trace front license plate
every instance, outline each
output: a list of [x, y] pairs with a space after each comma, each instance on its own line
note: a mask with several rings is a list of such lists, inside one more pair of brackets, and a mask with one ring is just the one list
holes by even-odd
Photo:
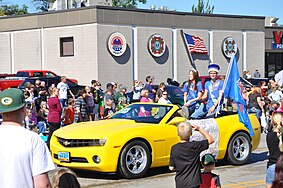
[[69, 162], [70, 160], [70, 153], [68, 152], [58, 152], [58, 160], [60, 161]]

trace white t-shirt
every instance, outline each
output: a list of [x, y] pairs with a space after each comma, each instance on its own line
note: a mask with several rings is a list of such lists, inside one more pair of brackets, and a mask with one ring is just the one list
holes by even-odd
[[67, 95], [67, 91], [70, 89], [67, 83], [60, 82], [57, 86], [57, 87], [59, 90], [59, 95], [60, 99], [68, 99]]
[[0, 128], [0, 187], [6, 188], [27, 188], [34, 187], [33, 181], [33, 177], [47, 172], [55, 168], [49, 151], [46, 144], [44, 142], [37, 134], [31, 131], [27, 130], [23, 127], [19, 126], [1, 125]]
[[170, 102], [171, 101], [162, 97], [158, 100], [158, 103], [163, 104], [173, 104]]

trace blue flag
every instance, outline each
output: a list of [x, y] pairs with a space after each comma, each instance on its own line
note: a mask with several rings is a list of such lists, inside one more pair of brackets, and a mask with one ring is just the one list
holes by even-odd
[[254, 134], [251, 123], [246, 110], [246, 102], [243, 97], [242, 94], [242, 89], [240, 80], [240, 76], [237, 65], [236, 58], [234, 55], [233, 59], [231, 59], [229, 67], [228, 74], [226, 78], [226, 86], [224, 90], [224, 97], [232, 99], [235, 102], [237, 102], [238, 110], [239, 121], [243, 123], [247, 128], [249, 131], [251, 136], [255, 135]]

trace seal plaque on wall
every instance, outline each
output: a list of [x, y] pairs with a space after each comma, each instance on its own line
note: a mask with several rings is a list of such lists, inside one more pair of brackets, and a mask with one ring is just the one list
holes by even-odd
[[163, 55], [165, 53], [166, 45], [164, 38], [159, 34], [154, 34], [149, 38], [148, 45], [148, 49], [151, 55], [155, 57], [159, 57]]
[[225, 56], [229, 58], [234, 57], [232, 56], [236, 55], [237, 51], [237, 45], [234, 39], [230, 37], [226, 37], [228, 38], [225, 38], [222, 45], [222, 49]]
[[118, 32], [114, 32], [116, 33], [113, 33], [109, 36], [108, 41], [108, 49], [110, 53], [114, 56], [121, 56], [125, 53], [127, 46], [126, 40], [124, 36], [120, 33]]

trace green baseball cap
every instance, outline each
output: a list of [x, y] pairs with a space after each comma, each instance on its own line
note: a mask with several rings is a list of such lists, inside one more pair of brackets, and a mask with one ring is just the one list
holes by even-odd
[[206, 154], [203, 156], [202, 157], [201, 161], [203, 166], [209, 166], [215, 163], [216, 161], [215, 157], [211, 154]]
[[10, 88], [5, 90], [1, 92], [0, 93], [0, 113], [5, 113], [15, 111], [22, 108], [25, 104], [25, 100], [24, 98], [23, 91], [19, 89], [14, 88]]

